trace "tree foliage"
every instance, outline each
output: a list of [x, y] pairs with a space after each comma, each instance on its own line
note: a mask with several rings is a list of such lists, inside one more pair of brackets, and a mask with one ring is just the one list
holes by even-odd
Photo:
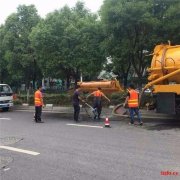
[[149, 65], [151, 61], [150, 57], [146, 55], [151, 53], [155, 45], [161, 43], [165, 43], [169, 40], [174, 44], [179, 44], [180, 38], [180, 10], [180, 0], [105, 0], [99, 12], [99, 16], [87, 10], [82, 2], [78, 2], [72, 9], [66, 6], [47, 15], [45, 19], [41, 19], [38, 15], [35, 6], [31, 5], [29, 6], [21, 5], [17, 8], [17, 12], [10, 15], [7, 19], [4, 25], [0, 26], [0, 81], [16, 85], [24, 83], [28, 86], [30, 82], [40, 80], [42, 76], [47, 77], [66, 79], [69, 87], [70, 78], [78, 82], [81, 72], [86, 79], [91, 80], [95, 78], [103, 68], [107, 57], [111, 59], [112, 63], [106, 66], [108, 71], [113, 71], [124, 84], [126, 86], [128, 81], [131, 81], [132, 77], [137, 76], [139, 84], [141, 83], [146, 69]]
[[81, 73], [86, 76], [87, 75], [91, 77], [95, 76], [101, 70], [102, 64], [105, 59], [105, 57], [101, 51], [100, 47], [100, 43], [103, 41], [103, 37], [101, 29], [100, 23], [95, 15], [86, 10], [83, 3], [78, 2], [75, 7], [71, 9], [66, 6], [64, 8], [55, 11], [47, 16], [47, 18], [36, 26], [31, 34], [32, 43], [38, 55], [40, 60], [40, 64], [43, 68], [43, 72], [45, 76], [57, 77], [61, 77], [66, 76], [67, 80], [71, 77], [77, 81]]
[[[151, 51], [155, 44], [163, 42], [162, 40], [167, 42], [169, 36], [173, 40], [177, 38], [178, 34], [170, 33], [172, 32], [171, 28], [175, 29], [179, 26], [179, 22], [178, 18], [173, 19], [176, 25], [169, 26], [168, 23], [171, 24], [171, 19], [174, 15], [179, 14], [177, 7], [178, 2], [174, 1], [172, 2], [168, 1], [152, 0], [105, 0], [100, 12], [104, 27], [106, 31], [107, 37], [105, 41], [105, 45], [108, 53], [112, 58], [114, 65], [114, 71], [120, 71], [119, 75], [120, 74], [125, 77], [129, 74], [130, 66], [138, 77], [140, 81], [147, 66], [150, 62], [145, 53]], [[125, 83], [126, 86], [126, 79], [124, 79]]]
[[3, 40], [4, 46], [6, 50], [5, 55], [5, 61], [8, 62], [7, 69], [11, 77], [11, 81], [15, 83], [26, 83], [27, 87], [28, 87], [31, 80], [33, 80], [34, 76], [34, 69], [35, 69], [34, 65], [35, 63], [34, 50], [31, 45], [29, 38], [29, 35], [33, 27], [39, 22], [40, 18], [37, 14], [37, 12], [36, 8], [32, 5], [29, 6], [21, 5], [17, 8], [17, 13], [14, 13], [9, 16], [6, 21], [4, 28], [5, 33], [4, 36]]
[[1, 26], [0, 29], [0, 40], [1, 38], [0, 43], [0, 83], [3, 83], [6, 79], [8, 75], [7, 70], [7, 64], [5, 60], [5, 49], [3, 41], [4, 39], [5, 31], [4, 26]]

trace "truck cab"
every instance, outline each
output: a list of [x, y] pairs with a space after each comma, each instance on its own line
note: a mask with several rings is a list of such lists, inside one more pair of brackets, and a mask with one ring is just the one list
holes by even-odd
[[14, 106], [13, 105], [13, 94], [12, 90], [8, 84], [0, 84], [0, 109], [4, 111], [8, 111], [10, 107]]

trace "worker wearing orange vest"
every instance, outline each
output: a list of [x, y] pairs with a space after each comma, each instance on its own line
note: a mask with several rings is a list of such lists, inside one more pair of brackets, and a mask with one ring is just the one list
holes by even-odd
[[130, 120], [131, 120], [129, 124], [134, 124], [134, 115], [136, 114], [138, 118], [138, 124], [141, 125], [143, 124], [141, 120], [139, 109], [139, 95], [137, 91], [135, 89], [133, 84], [130, 84], [128, 90], [128, 94], [125, 101], [124, 106], [125, 108], [126, 104], [128, 104], [130, 115]]
[[42, 89], [42, 86], [39, 86], [37, 91], [35, 92], [34, 97], [35, 111], [35, 117], [34, 115], [35, 119], [35, 122], [37, 123], [41, 123], [44, 121], [41, 121], [42, 107], [44, 106], [42, 92], [41, 93]]
[[110, 99], [105, 96], [103, 92], [101, 92], [101, 88], [99, 86], [98, 89], [87, 96], [87, 100], [90, 96], [94, 96], [94, 103], [93, 107], [95, 111], [96, 109], [97, 113], [97, 116], [95, 112], [94, 117], [95, 120], [97, 118], [100, 119], [100, 117], [102, 109], [102, 102], [101, 104], [102, 100], [102, 96], [103, 97], [109, 101], [110, 103]]

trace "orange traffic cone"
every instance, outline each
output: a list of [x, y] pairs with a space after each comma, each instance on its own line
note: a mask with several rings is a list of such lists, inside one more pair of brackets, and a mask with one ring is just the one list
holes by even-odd
[[110, 127], [110, 123], [109, 118], [106, 117], [105, 120], [105, 127]]

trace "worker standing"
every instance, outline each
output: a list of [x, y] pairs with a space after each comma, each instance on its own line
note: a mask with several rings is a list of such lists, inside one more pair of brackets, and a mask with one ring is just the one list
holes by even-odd
[[79, 121], [80, 105], [80, 100], [83, 101], [79, 96], [80, 94], [79, 89], [80, 91], [78, 84], [75, 88], [75, 89], [72, 100], [73, 101], [74, 113], [74, 121], [77, 122]]
[[43, 123], [42, 119], [41, 121], [42, 107], [44, 107], [43, 96], [41, 90], [42, 92], [42, 86], [38, 86], [37, 90], [34, 95], [35, 112], [35, 122], [38, 123]]
[[104, 93], [102, 92], [100, 87], [98, 87], [98, 89], [87, 96], [87, 100], [90, 96], [94, 96], [94, 103], [93, 107], [96, 111], [97, 109], [97, 116], [95, 112], [94, 119], [96, 119], [96, 118], [100, 119], [100, 117], [102, 109], [102, 97], [103, 97], [110, 102], [110, 99], [106, 97]]
[[123, 106], [126, 107], [124, 106], [128, 105], [130, 114], [130, 122], [129, 124], [133, 125], [134, 123], [134, 115], [137, 115], [138, 119], [138, 124], [141, 125], [143, 124], [141, 120], [139, 109], [139, 95], [137, 91], [136, 92], [135, 88], [133, 84], [130, 84], [128, 89], [128, 93]]

